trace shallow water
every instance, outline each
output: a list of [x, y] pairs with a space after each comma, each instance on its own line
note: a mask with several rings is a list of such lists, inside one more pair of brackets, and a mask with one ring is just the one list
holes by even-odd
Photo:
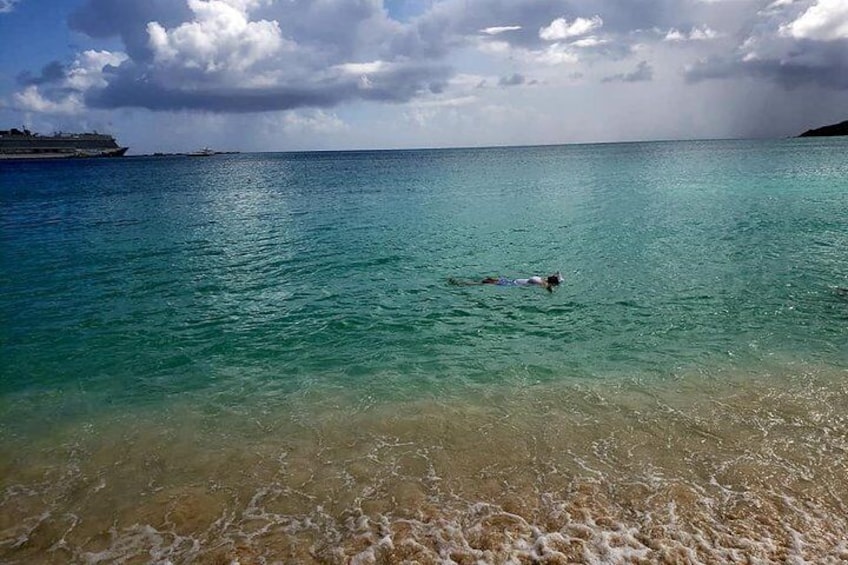
[[658, 381], [623, 379], [614, 385], [586, 382], [482, 387], [472, 393], [381, 403], [348, 391], [326, 390], [257, 407], [231, 407], [228, 411], [200, 412], [190, 399], [131, 414], [111, 413], [57, 430], [34, 445], [20, 446], [4, 460], [4, 556], [12, 561], [81, 562], [260, 562], [261, 558], [323, 563], [420, 561], [424, 563], [529, 562], [840, 562], [848, 558], [848, 467], [847, 372], [828, 374], [800, 365], [793, 374], [689, 375]]
[[[2, 201], [0, 423], [0, 560], [7, 562], [403, 562], [825, 562], [848, 560], [848, 418], [848, 296], [848, 164], [845, 140], [791, 140], [771, 142], [691, 142], [467, 150], [221, 156], [207, 159], [135, 158], [111, 161], [1, 165]], [[449, 285], [447, 280], [544, 274], [562, 269], [566, 283], [551, 295], [539, 289]]]

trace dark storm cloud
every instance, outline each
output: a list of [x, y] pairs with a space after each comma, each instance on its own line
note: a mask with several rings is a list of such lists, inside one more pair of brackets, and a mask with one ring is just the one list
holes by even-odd
[[170, 0], [89, 0], [69, 16], [68, 24], [70, 28], [94, 38], [120, 37], [123, 42], [127, 53], [134, 61], [148, 61], [151, 57], [146, 26], [149, 21], [157, 21], [167, 26], [174, 26], [191, 18], [191, 12], [185, 2]]
[[714, 57], [698, 62], [686, 71], [687, 82], [694, 83], [712, 79], [753, 78], [769, 80], [787, 89], [792, 89], [805, 85], [813, 85], [836, 90], [848, 90], [848, 40], [822, 42], [806, 40], [792, 43], [786, 56], [776, 57], [751, 58], [747, 60], [740, 58]]
[[234, 113], [246, 113], [306, 108], [329, 108], [348, 101], [359, 100], [399, 103], [407, 101], [424, 91], [437, 92], [443, 89], [450, 71], [444, 66], [421, 66], [394, 69], [364, 81], [362, 77], [348, 76], [312, 83], [278, 85], [262, 88], [244, 88], [233, 85], [211, 85], [204, 88], [184, 88], [153, 80], [141, 69], [125, 63], [104, 89], [88, 91], [86, 104], [95, 108], [139, 107], [156, 111], [187, 110]]
[[34, 76], [30, 72], [26, 71], [19, 74], [17, 78], [18, 83], [24, 86], [41, 85], [60, 82], [67, 77], [67, 71], [64, 65], [58, 61], [53, 61], [43, 67], [39, 75]]
[[[839, 41], [839, 47], [830, 44], [827, 50], [832, 56], [824, 59], [817, 63], [808, 63], [799, 58], [791, 59], [763, 59], [746, 61], [737, 59], [713, 58], [699, 62], [686, 72], [686, 79], [690, 84], [712, 79], [749, 78], [767, 79], [789, 90], [805, 85], [814, 85], [836, 90], [848, 90], [848, 41]], [[834, 53], [833, 50], [841, 50], [841, 53]]]
[[105, 89], [89, 92], [85, 102], [92, 108], [140, 107], [156, 111], [177, 110], [194, 110], [215, 112], [247, 113], [310, 107], [331, 107], [354, 97], [357, 91], [354, 84], [338, 84], [330, 88], [286, 87], [276, 87], [259, 90], [243, 90], [233, 87], [219, 87], [202, 90], [181, 90], [150, 82], [130, 80], [123, 78], [110, 83]]
[[641, 61], [633, 72], [621, 74], [617, 74], [605, 78], [601, 81], [606, 83], [613, 82], [645, 82], [653, 80], [653, 68], [645, 61]]

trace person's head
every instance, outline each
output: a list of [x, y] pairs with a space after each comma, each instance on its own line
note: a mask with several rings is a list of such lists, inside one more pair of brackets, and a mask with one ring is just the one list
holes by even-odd
[[561, 282], [561, 276], [558, 272], [556, 274], [548, 276], [546, 280], [547, 282], [547, 288], [550, 292], [555, 286], [559, 286]]

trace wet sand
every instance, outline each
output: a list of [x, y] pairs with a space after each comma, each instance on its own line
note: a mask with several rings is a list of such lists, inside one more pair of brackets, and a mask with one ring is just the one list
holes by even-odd
[[842, 563], [848, 558], [848, 373], [840, 368], [791, 366], [779, 374], [740, 372], [707, 376], [695, 373], [665, 379], [621, 378], [614, 380], [479, 387], [412, 400], [381, 400], [341, 390], [318, 390], [279, 403], [271, 399], [249, 406], [175, 401], [166, 408], [99, 413], [27, 441], [5, 427], [2, 446], [3, 499], [0, 503], [0, 560], [6, 563], [242, 563], [599, 563]]

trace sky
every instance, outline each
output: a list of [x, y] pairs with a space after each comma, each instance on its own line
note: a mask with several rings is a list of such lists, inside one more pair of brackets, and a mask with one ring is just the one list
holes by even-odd
[[95, 130], [112, 134], [134, 154], [196, 150], [279, 151], [588, 143], [648, 140], [787, 137], [815, 127], [848, 119], [848, 0], [0, 0], [0, 129], [23, 126], [40, 133]]

